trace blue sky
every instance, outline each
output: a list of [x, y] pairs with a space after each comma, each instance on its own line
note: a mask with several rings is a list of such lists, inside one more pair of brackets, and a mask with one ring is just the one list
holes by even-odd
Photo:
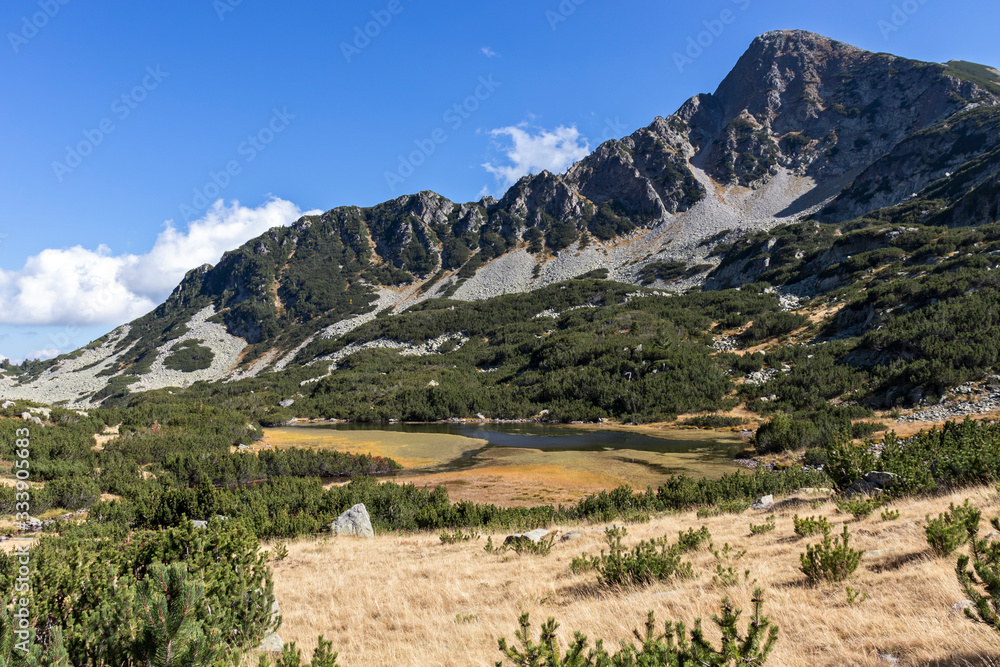
[[[367, 205], [428, 188], [459, 202], [501, 192], [509, 180], [529, 170], [564, 166], [607, 138], [623, 136], [675, 110], [692, 94], [713, 91], [757, 33], [784, 28], [804, 28], [869, 49], [930, 61], [962, 59], [1000, 65], [995, 29], [1000, 12], [994, 2], [846, 0], [835, 4], [784, 0], [645, 1], [549, 0], [433, 4], [424, 0], [369, 0], [340, 3], [250, 0], [187, 0], [183, 2], [84, 2], [80, 0], [8, 0], [0, 6], [0, 147], [0, 354], [17, 359], [69, 351], [155, 306], [186, 271], [276, 224], [287, 224], [302, 212], [348, 204]], [[701, 52], [679, 66], [676, 57], [701, 38]]]

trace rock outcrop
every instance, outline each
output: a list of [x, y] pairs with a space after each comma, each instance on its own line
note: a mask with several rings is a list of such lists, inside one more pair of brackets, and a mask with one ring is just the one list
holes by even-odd
[[366, 538], [373, 538], [374, 534], [369, 515], [364, 504], [358, 503], [340, 515], [331, 525], [331, 531], [334, 536], [354, 536]]

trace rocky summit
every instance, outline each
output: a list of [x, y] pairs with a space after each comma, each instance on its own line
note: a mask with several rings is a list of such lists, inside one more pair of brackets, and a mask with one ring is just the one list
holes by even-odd
[[[810, 258], [779, 254], [794, 244], [758, 234], [805, 220], [816, 225], [837, 224], [919, 201], [914, 223], [952, 227], [996, 221], [1000, 141], [1000, 77], [995, 69], [966, 62], [932, 63], [873, 53], [813, 33], [791, 30], [766, 33], [755, 39], [714, 93], [695, 95], [675, 111], [620, 139], [607, 141], [562, 174], [543, 172], [523, 177], [500, 198], [458, 204], [427, 190], [367, 208], [345, 205], [270, 231], [225, 254], [217, 265], [192, 269], [164, 303], [149, 314], [115, 330], [84, 348], [44, 363], [5, 368], [0, 383], [2, 396], [86, 406], [132, 392], [209, 381], [233, 381], [332, 359], [315, 352], [320, 341], [337, 341], [368, 321], [401, 312], [430, 298], [471, 302], [533, 290], [597, 272], [606, 279], [673, 292], [738, 288], [779, 267], [812, 262], [781, 290], [782, 298], [812, 296], [839, 283], [836, 275], [817, 278], [827, 268], [873, 246], [829, 249]], [[404, 352], [422, 353], [407, 341], [381, 341]], [[359, 350], [378, 341], [356, 341]]]

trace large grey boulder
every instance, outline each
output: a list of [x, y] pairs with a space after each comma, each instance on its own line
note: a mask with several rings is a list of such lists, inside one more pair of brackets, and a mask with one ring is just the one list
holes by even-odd
[[360, 537], [373, 538], [374, 533], [367, 510], [364, 504], [358, 503], [340, 515], [331, 525], [331, 531], [335, 536], [346, 535], [351, 535]]

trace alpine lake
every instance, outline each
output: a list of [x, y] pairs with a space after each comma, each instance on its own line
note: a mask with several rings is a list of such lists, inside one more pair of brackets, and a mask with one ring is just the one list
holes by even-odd
[[[724, 430], [669, 429], [646, 426], [642, 427], [524, 423], [399, 423], [367, 424], [325, 422], [265, 429], [264, 440], [252, 449], [301, 447], [334, 449], [339, 451], [391, 457], [404, 468], [386, 479], [423, 486], [445, 485], [453, 501], [465, 500], [511, 506], [570, 503], [592, 493], [626, 484], [636, 489], [655, 488], [673, 474], [715, 478], [738, 469], [732, 458], [746, 448], [746, 442], [736, 431]], [[328, 480], [332, 484], [345, 481]]]

